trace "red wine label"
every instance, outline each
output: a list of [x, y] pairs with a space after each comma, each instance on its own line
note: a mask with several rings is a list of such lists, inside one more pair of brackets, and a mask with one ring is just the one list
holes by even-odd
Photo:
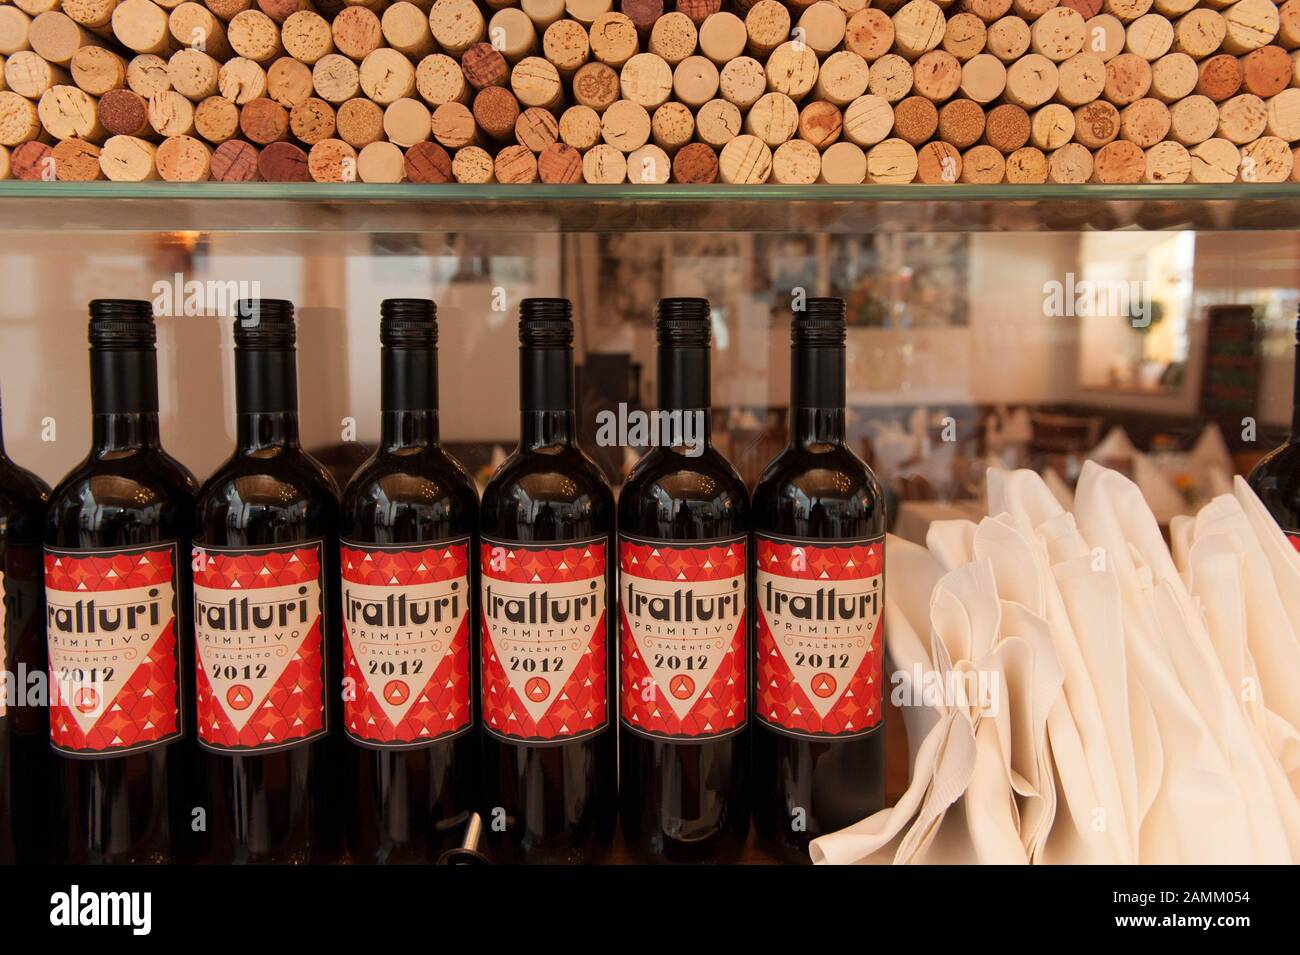
[[758, 534], [756, 538], [756, 601], [758, 616], [756, 647], [756, 714], [768, 725], [794, 736], [841, 737], [865, 734], [879, 725], [882, 717], [883, 654], [881, 625], [884, 596], [884, 539], [833, 543], [789, 540]]
[[344, 724], [347, 734], [362, 744], [379, 747], [412, 747], [468, 731], [471, 723], [469, 538], [432, 546], [385, 546], [344, 542], [341, 548], [342, 602], [344, 637]]
[[685, 544], [653, 542], [620, 536], [621, 663], [621, 718], [626, 726], [645, 735], [666, 738], [725, 736], [742, 728], [747, 720], [746, 637], [746, 538]]
[[481, 544], [482, 698], [485, 730], [500, 737], [533, 742], [568, 741], [596, 733], [608, 724], [606, 539], [556, 544], [524, 544], [483, 539]]
[[200, 744], [217, 751], [269, 750], [302, 744], [327, 732], [326, 658], [322, 635], [323, 543], [319, 540], [289, 546], [251, 549], [196, 547], [194, 567], [197, 718]]
[[1289, 541], [1296, 550], [1300, 553], [1300, 532], [1294, 531], [1284, 531]]
[[107, 551], [47, 548], [45, 558], [46, 612], [51, 694], [49, 710], [52, 748], [68, 755], [84, 757], [113, 756], [159, 746], [182, 734], [177, 636], [177, 544], [170, 542]]

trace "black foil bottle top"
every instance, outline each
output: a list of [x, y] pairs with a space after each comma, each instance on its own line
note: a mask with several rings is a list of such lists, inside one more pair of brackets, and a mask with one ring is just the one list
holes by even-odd
[[89, 343], [93, 348], [105, 350], [154, 350], [156, 346], [156, 328], [153, 315], [152, 305], [149, 301], [121, 299], [96, 299], [89, 302]]
[[271, 299], [246, 299], [236, 302], [234, 333], [235, 348], [242, 350], [293, 350], [296, 340], [293, 304], [287, 300]]
[[704, 298], [675, 297], [660, 299], [656, 311], [656, 335], [659, 346], [709, 348], [711, 340], [711, 309], [709, 301]]
[[574, 338], [571, 301], [561, 298], [526, 298], [520, 304], [519, 339], [521, 346], [535, 347], [572, 348]]
[[843, 299], [830, 297], [814, 297], [805, 299], [803, 309], [794, 311], [791, 326], [791, 343], [795, 346], [844, 348], [846, 341], [846, 304]]
[[409, 298], [389, 298], [381, 302], [380, 341], [385, 347], [406, 348], [435, 348], [438, 342], [437, 309], [433, 300]]

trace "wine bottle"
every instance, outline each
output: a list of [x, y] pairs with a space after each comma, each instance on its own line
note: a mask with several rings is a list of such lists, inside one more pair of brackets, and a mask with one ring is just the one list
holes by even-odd
[[520, 308], [521, 439], [518, 446], [493, 475], [484, 491], [481, 513], [482, 708], [484, 727], [484, 815], [489, 851], [500, 860], [531, 862], [590, 862], [600, 860], [612, 842], [616, 803], [616, 737], [612, 728], [612, 660], [610, 643], [614, 509], [612, 493], [600, 470], [578, 446], [574, 404], [573, 327], [570, 302], [562, 299], [525, 299]]
[[1288, 440], [1263, 458], [1252, 470], [1247, 481], [1295, 548], [1300, 551], [1300, 316], [1296, 328], [1296, 353], [1297, 361], [1293, 384], [1293, 413]]
[[59, 821], [68, 863], [138, 863], [171, 861], [184, 852], [191, 769], [184, 691], [188, 675], [189, 546], [193, 530], [195, 478], [160, 446], [155, 324], [149, 301], [97, 300], [90, 303], [91, 402], [93, 415], [91, 452], [52, 490], [46, 521], [44, 568], [49, 666], [51, 745], [56, 755]]
[[748, 598], [747, 571], [749, 496], [737, 471], [711, 444], [710, 377], [711, 310], [707, 299], [671, 298], [660, 300], [657, 313], [658, 406], [656, 442], [631, 472], [619, 499], [619, 596], [622, 608], [620, 716], [620, 817], [628, 849], [644, 860], [668, 862], [727, 862], [736, 859], [748, 836]]
[[381, 303], [381, 446], [356, 472], [343, 494], [341, 550], [345, 732], [349, 740], [347, 767], [348, 791], [356, 800], [346, 820], [350, 858], [366, 863], [429, 862], [460, 843], [460, 833], [476, 805], [480, 740], [474, 724], [473, 699], [476, 640], [472, 567], [478, 515], [477, 492], [464, 467], [439, 444], [436, 313], [433, 301], [392, 298]]
[[42, 694], [30, 692], [39, 687], [46, 668], [42, 547], [45, 512], [50, 490], [40, 478], [15, 464], [6, 452], [0, 432], [0, 614], [0, 642], [4, 683], [0, 687], [0, 864], [46, 862], [49, 845], [48, 802], [54, 795], [48, 715]]
[[208, 862], [328, 862], [339, 852], [339, 750], [331, 733], [341, 718], [338, 680], [338, 507], [336, 486], [325, 468], [303, 449], [299, 435], [294, 310], [287, 300], [240, 300], [234, 325], [237, 437], [235, 452], [201, 488], [198, 504], [199, 525], [193, 552], [198, 733], [207, 822], [202, 855]]
[[846, 445], [845, 302], [831, 298], [809, 298], [792, 322], [790, 440], [763, 471], [754, 493], [755, 567], [755, 621], [753, 761], [756, 829], [765, 848], [789, 862], [807, 862], [810, 839], [857, 822], [884, 806], [884, 722], [881, 615], [884, 601], [885, 500], [872, 472]]

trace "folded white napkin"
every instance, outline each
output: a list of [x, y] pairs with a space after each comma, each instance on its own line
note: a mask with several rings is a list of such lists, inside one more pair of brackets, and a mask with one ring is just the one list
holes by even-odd
[[1138, 452], [1124, 429], [1117, 425], [1110, 430], [1097, 446], [1086, 455], [1087, 459], [1094, 461], [1117, 462], [1126, 462], [1132, 459]]

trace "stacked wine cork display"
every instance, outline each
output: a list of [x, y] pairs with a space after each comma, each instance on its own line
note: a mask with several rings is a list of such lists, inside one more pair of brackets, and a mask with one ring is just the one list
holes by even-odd
[[1300, 178], [1300, 0], [674, 0], [1, 0], [0, 13], [0, 179], [489, 183], [1084, 183], [1281, 182]]

